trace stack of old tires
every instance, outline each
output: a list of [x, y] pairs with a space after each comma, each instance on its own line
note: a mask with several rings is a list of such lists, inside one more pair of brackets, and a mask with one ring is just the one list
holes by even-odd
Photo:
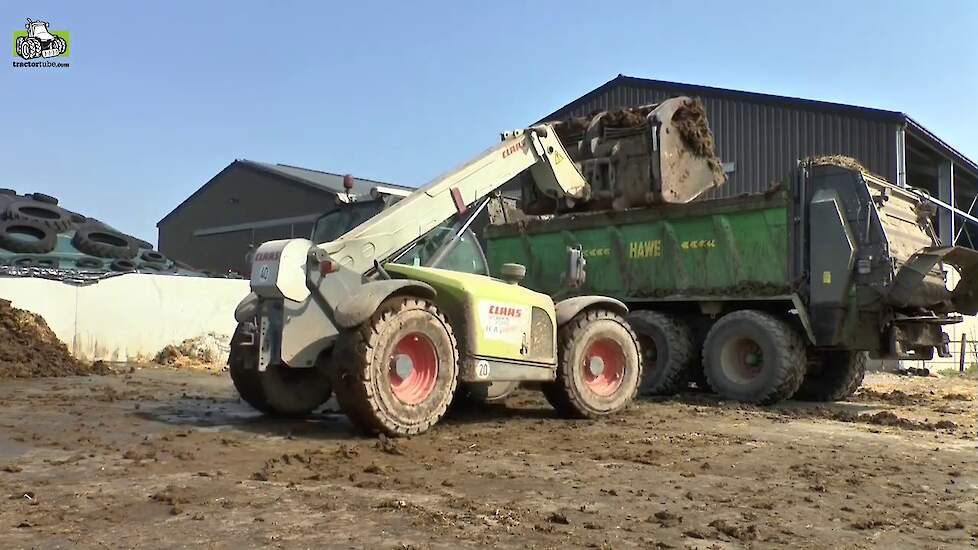
[[149, 243], [124, 234], [99, 221], [62, 208], [56, 198], [40, 193], [20, 195], [11, 189], [0, 189], [0, 266], [31, 267], [83, 271], [163, 273], [178, 273], [178, 267]]

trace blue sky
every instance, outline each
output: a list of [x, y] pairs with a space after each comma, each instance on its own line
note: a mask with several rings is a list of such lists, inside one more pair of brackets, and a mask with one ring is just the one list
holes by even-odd
[[922, 2], [897, 0], [716, 2], [432, 1], [402, 2], [41, 2], [5, 4], [1, 19], [10, 37], [30, 16], [71, 32], [72, 49], [69, 69], [0, 69], [0, 94], [7, 131], [0, 135], [0, 186], [55, 195], [67, 207], [101, 219], [125, 231], [156, 243], [155, 222], [235, 158], [284, 163], [413, 185], [424, 182], [496, 142], [499, 132], [529, 123], [620, 74], [835, 101], [906, 112], [968, 156], [978, 161], [978, 2], [972, 0]]

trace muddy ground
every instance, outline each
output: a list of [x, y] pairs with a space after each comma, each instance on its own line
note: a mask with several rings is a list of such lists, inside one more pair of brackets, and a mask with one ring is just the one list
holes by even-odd
[[604, 421], [558, 420], [535, 392], [513, 395], [505, 407], [460, 411], [430, 433], [402, 441], [355, 437], [343, 417], [325, 412], [305, 421], [264, 420], [238, 401], [226, 375], [190, 370], [147, 368], [113, 376], [0, 381], [0, 539], [5, 547], [210, 547], [456, 548], [467, 544], [505, 548], [969, 548], [978, 544], [978, 471], [975, 381], [871, 375], [866, 390], [849, 403], [818, 406], [796, 402], [765, 409], [720, 402], [708, 395], [692, 393], [668, 400], [642, 400], [623, 415]]

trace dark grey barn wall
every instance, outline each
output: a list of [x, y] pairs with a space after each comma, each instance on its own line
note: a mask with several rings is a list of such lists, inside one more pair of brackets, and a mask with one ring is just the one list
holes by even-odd
[[[716, 196], [731, 196], [747, 192], [764, 191], [772, 182], [782, 180], [794, 166], [798, 159], [813, 155], [842, 154], [856, 158], [872, 171], [895, 182], [896, 124], [806, 109], [697, 94], [704, 102], [711, 127], [714, 133], [718, 154], [724, 162], [735, 162], [736, 168], [723, 189]], [[568, 110], [560, 110], [555, 118], [587, 115], [595, 111], [654, 103], [685, 93], [680, 89], [658, 89], [620, 85], [612, 88]]]
[[[248, 270], [243, 258], [253, 240], [251, 231], [194, 237], [194, 231], [208, 228], [274, 219], [323, 213], [334, 206], [334, 195], [325, 191], [320, 191], [235, 164], [227, 170], [175, 213], [159, 225], [159, 250], [170, 257], [198, 268], [222, 273], [231, 268], [247, 276]], [[256, 230], [256, 244], [269, 240], [291, 237], [290, 228], [286, 226], [278, 228], [264, 228]], [[306, 237], [312, 228], [309, 224], [295, 227], [296, 236]]]

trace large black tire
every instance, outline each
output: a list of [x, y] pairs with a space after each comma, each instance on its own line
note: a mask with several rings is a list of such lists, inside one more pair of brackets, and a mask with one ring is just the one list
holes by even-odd
[[753, 310], [742, 310], [725, 315], [714, 324], [706, 338], [703, 351], [704, 371], [710, 386], [721, 397], [749, 403], [769, 404], [793, 397], [803, 379], [806, 368], [806, 349], [805, 342], [797, 331], [785, 321], [765, 312]]
[[91, 270], [103, 270], [105, 266], [104, 262], [98, 259], [90, 257], [83, 257], [76, 260], [76, 268], [80, 269]]
[[458, 383], [458, 350], [454, 333], [446, 318], [433, 303], [425, 299], [401, 296], [386, 300], [370, 319], [357, 328], [343, 332], [338, 343], [335, 389], [337, 400], [342, 410], [356, 427], [368, 433], [380, 433], [392, 436], [414, 435], [426, 431], [442, 418], [453, 399]]
[[258, 411], [271, 416], [300, 417], [307, 415], [324, 404], [332, 395], [331, 380], [325, 360], [326, 356], [321, 357], [316, 366], [311, 368], [291, 368], [277, 364], [269, 365], [264, 372], [258, 370], [257, 350], [256, 346], [241, 346], [245, 335], [240, 324], [231, 339], [231, 348], [228, 360], [229, 371], [233, 384], [243, 400]]
[[654, 395], [670, 395], [687, 388], [690, 381], [691, 367], [696, 358], [691, 331], [685, 323], [675, 317], [652, 311], [642, 310], [631, 312], [627, 318], [638, 338], [643, 362], [643, 377], [640, 389], [643, 393]]
[[29, 268], [39, 268], [54, 269], [58, 268], [60, 263], [58, 259], [50, 257], [21, 257], [13, 261], [12, 264], [18, 267]]
[[105, 258], [126, 259], [131, 259], [135, 257], [138, 251], [137, 244], [130, 237], [101, 226], [85, 226], [78, 228], [72, 242], [77, 249], [89, 255]]
[[867, 358], [867, 353], [861, 352], [841, 350], [837, 351], [819, 351], [809, 352], [808, 370], [795, 398], [812, 401], [834, 401], [843, 400], [853, 395], [862, 384], [866, 370]]
[[164, 264], [169, 260], [166, 256], [160, 252], [153, 250], [148, 250], [140, 248], [141, 253], [140, 258], [146, 262], [160, 264]]
[[110, 270], [116, 272], [132, 272], [136, 271], [137, 267], [133, 261], [124, 259], [115, 259], [110, 264]]
[[0, 247], [17, 253], [44, 254], [52, 251], [57, 244], [57, 233], [45, 225], [29, 220], [6, 220], [0, 222]]
[[65, 210], [66, 214], [73, 225], [76, 226], [89, 223], [89, 218], [75, 212]]
[[34, 192], [29, 195], [33, 200], [51, 205], [56, 206], [58, 205], [59, 201], [56, 197], [42, 193], [38, 192]]
[[66, 212], [58, 207], [48, 203], [31, 200], [23, 200], [10, 203], [4, 213], [5, 218], [13, 220], [29, 221], [37, 223], [58, 232], [68, 229], [72, 223]]
[[573, 418], [594, 418], [618, 412], [631, 403], [638, 391], [642, 378], [642, 365], [637, 337], [626, 320], [616, 313], [601, 309], [592, 309], [581, 312], [558, 330], [558, 360], [556, 381], [541, 385], [544, 395], [561, 416]]
[[171, 273], [174, 271], [172, 269], [164, 264], [154, 263], [148, 262], [144, 262], [138, 266], [138, 271], [145, 273], [156, 274]]

